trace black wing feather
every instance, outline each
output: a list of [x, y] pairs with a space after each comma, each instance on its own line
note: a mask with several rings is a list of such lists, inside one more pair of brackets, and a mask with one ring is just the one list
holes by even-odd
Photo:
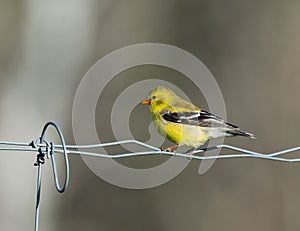
[[238, 128], [238, 127], [232, 124], [227, 123], [219, 117], [213, 114], [203, 110], [202, 110], [198, 112], [172, 112], [174, 113], [168, 112], [164, 112], [162, 113], [162, 117], [167, 121], [171, 122], [184, 124], [188, 125], [192, 125], [206, 127], [220, 127], [229, 126], [233, 128]]

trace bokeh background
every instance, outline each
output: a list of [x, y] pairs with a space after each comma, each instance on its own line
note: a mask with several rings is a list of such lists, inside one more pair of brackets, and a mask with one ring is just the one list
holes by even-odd
[[[258, 139], [250, 140], [241, 138], [225, 139], [227, 143], [267, 153], [299, 145], [300, 109], [298, 104], [300, 80], [299, 76], [300, 70], [300, 2], [291, 0], [283, 1], [262, 1], [238, 0], [216, 1], [200, 0], [138, 1], [80, 0], [74, 1], [0, 0], [0, 139], [11, 141], [30, 141], [38, 136], [44, 123], [49, 120], [56, 121], [62, 128], [68, 143], [73, 143], [72, 126], [72, 105], [77, 86], [88, 69], [101, 57], [119, 48], [137, 43], [153, 42], [170, 44], [185, 49], [203, 61], [215, 77], [223, 93], [227, 111], [227, 119], [254, 133]], [[50, 163], [46, 164], [44, 168], [40, 229], [45, 231], [56, 230], [179, 230], [299, 230], [300, 192], [300, 167], [298, 163], [291, 164], [251, 159], [218, 160], [206, 174], [198, 175], [199, 162], [194, 161], [176, 178], [162, 186], [145, 190], [132, 190], [119, 188], [103, 181], [90, 171], [79, 156], [71, 156], [71, 179], [69, 187], [64, 194], [58, 194], [54, 188]], [[0, 171], [1, 188], [0, 195], [0, 230], [32, 230], [34, 218], [36, 170], [33, 166], [35, 155], [27, 153], [1, 152]], [[111, 84], [111, 90], [106, 90], [106, 108], [114, 102], [108, 93], [116, 93], [118, 89], [112, 86], [124, 86], [142, 73], [148, 74], [147, 69], [130, 70]], [[132, 125], [133, 133], [145, 140], [148, 135], [147, 131], [136, 133], [136, 129], [140, 130], [150, 122], [150, 116], [146, 108], [137, 108], [133, 115], [140, 127]], [[184, 90], [190, 89], [188, 83], [181, 81], [177, 84]], [[166, 70], [150, 70], [163, 77]], [[98, 120], [98, 131], [107, 132]], [[145, 163], [141, 160], [135, 162], [136, 167]], [[101, 113], [101, 108], [97, 107], [97, 114]], [[141, 120], [138, 115], [145, 113]]]

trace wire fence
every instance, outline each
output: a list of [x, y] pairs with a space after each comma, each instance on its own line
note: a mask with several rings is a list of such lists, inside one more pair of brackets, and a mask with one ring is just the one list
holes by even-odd
[[[41, 136], [36, 140], [28, 143], [24, 142], [14, 142], [0, 141], [0, 151], [9, 151], [32, 152], [37, 153], [37, 158], [34, 165], [38, 167], [37, 182], [36, 209], [34, 230], [38, 231], [39, 227], [39, 213], [41, 194], [42, 170], [42, 166], [45, 162], [45, 157], [51, 159], [55, 185], [56, 188], [59, 193], [63, 193], [67, 188], [69, 181], [69, 161], [68, 159], [69, 155], [79, 155], [96, 157], [114, 159], [151, 155], [165, 155], [198, 160], [224, 159], [241, 158], [249, 158], [264, 159], [283, 162], [300, 162], [300, 158], [289, 157], [284, 157], [282, 155], [300, 150], [300, 146], [295, 147], [272, 153], [261, 153], [225, 144], [218, 145], [197, 150], [193, 152], [193, 156], [189, 153], [178, 153], [162, 151], [161, 149], [145, 143], [135, 140], [126, 140], [99, 144], [81, 145], [66, 145], [63, 134], [61, 130], [57, 124], [53, 122], [47, 122], [43, 128]], [[120, 145], [121, 145], [124, 144], [134, 144], [145, 148], [145, 151], [124, 153], [112, 155], [109, 155], [105, 153], [100, 153], [85, 151], [84, 150]], [[59, 184], [59, 177], [57, 171], [55, 156], [54, 153], [63, 154], [65, 167], [65, 178], [62, 185]], [[61, 144], [55, 144], [44, 139], [47, 129], [51, 126], [55, 128], [59, 136]], [[226, 149], [237, 152], [232, 154], [223, 154], [206, 156], [202, 155], [195, 155], [216, 149]]]

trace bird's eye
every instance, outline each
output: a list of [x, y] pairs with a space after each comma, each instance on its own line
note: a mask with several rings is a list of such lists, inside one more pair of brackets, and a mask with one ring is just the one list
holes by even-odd
[[157, 97], [156, 96], [152, 96], [152, 100], [155, 100]]

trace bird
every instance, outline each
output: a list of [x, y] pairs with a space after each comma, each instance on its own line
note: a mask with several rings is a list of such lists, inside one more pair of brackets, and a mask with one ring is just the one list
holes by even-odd
[[140, 102], [140, 104], [149, 105], [150, 110], [155, 129], [157, 130], [159, 134], [175, 144], [167, 148], [161, 148], [162, 151], [171, 152], [176, 152], [178, 146], [192, 147], [192, 150], [189, 152], [192, 156], [192, 152], [196, 150], [206, 143], [208, 140], [222, 137], [235, 136], [239, 136], [255, 138], [253, 134], [242, 130], [237, 126], [230, 123], [226, 122], [221, 118], [205, 110], [201, 109], [193, 104], [181, 98], [171, 90], [163, 86], [159, 86], [150, 91], [150, 92], [146, 98]]

